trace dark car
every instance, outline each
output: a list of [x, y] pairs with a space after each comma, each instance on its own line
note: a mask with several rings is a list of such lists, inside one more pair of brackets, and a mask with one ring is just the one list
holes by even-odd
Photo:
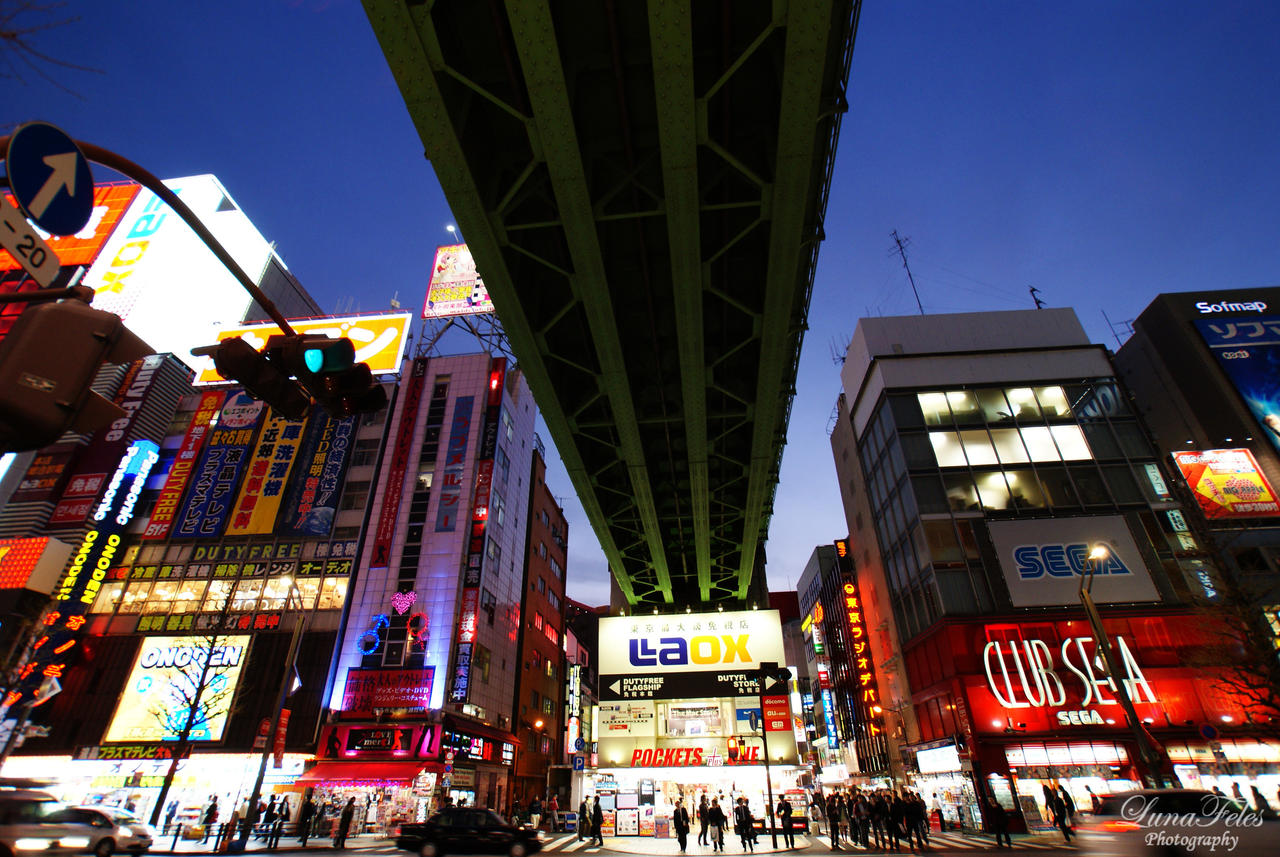
[[499, 815], [488, 809], [467, 807], [463, 808], [447, 808], [433, 815], [425, 822], [404, 824], [396, 841], [397, 847], [424, 857], [438, 857], [443, 854], [467, 854], [508, 855], [512, 857], [525, 857], [541, 850], [544, 845], [538, 832], [529, 828], [509, 824]]
[[1280, 841], [1280, 823], [1269, 815], [1255, 812], [1246, 804], [1226, 796], [1199, 789], [1144, 789], [1103, 796], [1098, 811], [1077, 827], [1081, 851], [1096, 857], [1144, 857], [1150, 855], [1228, 854], [1234, 857], [1269, 857], [1278, 853], [1277, 845]]

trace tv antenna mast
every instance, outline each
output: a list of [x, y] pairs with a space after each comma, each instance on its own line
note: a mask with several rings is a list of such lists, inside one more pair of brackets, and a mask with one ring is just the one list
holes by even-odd
[[[905, 251], [905, 246], [910, 243], [910, 238], [901, 238], [896, 229], [892, 231], [891, 236], [894, 240], [896, 245], [896, 249], [902, 260], [903, 265], [906, 270], [917, 305], [921, 315], [925, 314], [923, 308], [913, 276], [909, 267]], [[891, 247], [890, 251], [891, 255], [893, 251]]]

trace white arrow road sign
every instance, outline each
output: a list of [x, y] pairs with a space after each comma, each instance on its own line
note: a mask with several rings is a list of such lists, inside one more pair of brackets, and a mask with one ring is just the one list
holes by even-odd
[[68, 195], [74, 197], [76, 189], [76, 177], [79, 155], [76, 151], [46, 156], [42, 160], [52, 171], [47, 179], [29, 205], [29, 210], [36, 220], [42, 217], [59, 192], [65, 188]]
[[44, 288], [49, 288], [60, 269], [60, 263], [52, 248], [35, 232], [20, 210], [9, 203], [4, 195], [0, 193], [0, 245], [10, 252], [24, 269]]

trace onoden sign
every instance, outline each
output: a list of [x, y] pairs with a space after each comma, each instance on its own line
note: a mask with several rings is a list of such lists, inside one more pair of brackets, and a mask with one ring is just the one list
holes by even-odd
[[240, 674], [246, 659], [250, 637], [246, 635], [208, 637], [145, 637], [105, 738], [105, 743], [177, 741], [185, 724], [206, 659], [209, 665], [190, 737], [194, 741], [221, 741]]
[[[289, 320], [290, 327], [297, 333], [326, 335], [332, 338], [350, 338], [355, 349], [355, 362], [368, 364], [373, 375], [399, 373], [412, 317], [410, 313], [370, 315], [321, 318], [306, 320]], [[217, 333], [218, 342], [240, 336], [256, 349], [261, 349], [270, 336], [283, 333], [276, 324], [266, 323], [223, 329]], [[196, 385], [227, 383], [214, 369], [212, 357], [192, 357], [190, 365], [197, 369]]]

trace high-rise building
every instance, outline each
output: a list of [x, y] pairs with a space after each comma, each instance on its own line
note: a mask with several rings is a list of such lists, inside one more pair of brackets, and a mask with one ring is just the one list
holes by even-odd
[[[1202, 587], [1196, 567], [1181, 556], [1181, 507], [1103, 347], [1090, 342], [1071, 310], [1048, 310], [861, 319], [847, 353], [833, 451], [849, 528], [849, 555], [876, 661], [891, 754], [902, 754], [905, 779], [928, 798], [936, 792], [950, 820], [977, 827], [989, 795], [1021, 823], [1023, 808], [1043, 801], [1043, 787], [1057, 782], [1088, 806], [1088, 788], [1099, 795], [1162, 775], [1142, 763], [1138, 733], [1156, 735], [1185, 782], [1208, 785], [1215, 769], [1197, 754], [1198, 726], [1243, 720], [1239, 703], [1215, 690], [1212, 679], [1185, 664], [1209, 634], [1189, 606]], [[1080, 606], [1081, 579], [1088, 572], [1140, 723], [1128, 724], [1115, 695], [1116, 684], [1098, 669], [1099, 646]], [[1088, 558], [1098, 544], [1107, 549], [1103, 558]]]
[[[521, 742], [516, 760], [514, 797], [525, 804], [532, 798], [549, 801], [548, 773], [552, 765], [564, 765], [566, 664], [565, 587], [568, 527], [564, 513], [545, 481], [546, 461], [541, 439], [535, 437], [531, 471], [527, 546], [524, 552], [524, 594], [518, 644], [519, 648], [512, 709], [516, 712], [514, 730]], [[566, 808], [570, 794], [555, 787], [559, 805]]]

